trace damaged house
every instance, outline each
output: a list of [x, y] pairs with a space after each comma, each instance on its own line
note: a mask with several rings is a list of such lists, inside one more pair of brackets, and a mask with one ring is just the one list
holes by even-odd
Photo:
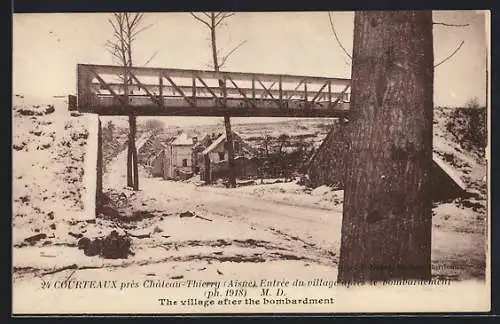
[[[225, 178], [229, 176], [228, 150], [227, 147], [228, 143], [226, 139], [226, 134], [224, 133], [215, 138], [202, 152], [197, 154], [197, 164], [196, 168], [200, 170], [200, 179], [206, 182], [211, 182], [221, 178]], [[242, 179], [253, 177], [257, 175], [257, 163], [256, 159], [257, 154], [256, 150], [247, 143], [237, 134], [233, 131], [233, 148], [235, 160], [235, 169], [236, 177]]]
[[196, 141], [196, 137], [189, 137], [186, 133], [182, 132], [176, 136], [170, 137], [159, 141], [158, 147], [155, 154], [151, 156], [147, 163], [147, 164], [150, 169], [152, 176], [160, 176], [166, 179], [173, 179], [175, 180], [186, 179], [192, 176], [193, 172], [192, 165], [192, 149]]

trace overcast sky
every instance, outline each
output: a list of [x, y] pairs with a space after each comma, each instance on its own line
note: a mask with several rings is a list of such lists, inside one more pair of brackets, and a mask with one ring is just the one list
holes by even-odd
[[[350, 77], [351, 68], [349, 60], [334, 39], [326, 12], [296, 12], [292, 13], [238, 13], [227, 20], [227, 24], [218, 31], [218, 45], [224, 53], [243, 41], [247, 41], [227, 62], [225, 70], [245, 72], [278, 73], [332, 77]], [[112, 32], [108, 20], [109, 13], [51, 13], [45, 14], [13, 14], [13, 93], [42, 97], [76, 94], [76, 67], [78, 63], [103, 64], [113, 64], [110, 54], [104, 50], [104, 44]], [[443, 12], [434, 12], [434, 20], [454, 24], [471, 24], [463, 29], [434, 25], [434, 41], [435, 61], [439, 62], [453, 51], [463, 39], [464, 44], [453, 58], [437, 68], [435, 74], [435, 105], [462, 106], [469, 98], [478, 97], [481, 103], [485, 102], [486, 55], [485, 18], [483, 13], [472, 11]], [[145, 16], [146, 23], [154, 23], [152, 27], [139, 36], [134, 49], [134, 65], [142, 65], [157, 50], [157, 56], [147, 65], [153, 67], [197, 69], [207, 69], [211, 59], [209, 47], [209, 33], [205, 26], [195, 20], [187, 13], [152, 13]], [[334, 12], [333, 16], [335, 27], [344, 46], [351, 53], [353, 32], [353, 12]]]

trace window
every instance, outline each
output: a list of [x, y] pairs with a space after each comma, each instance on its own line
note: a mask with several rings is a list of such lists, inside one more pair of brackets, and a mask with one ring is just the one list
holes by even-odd
[[219, 156], [219, 160], [221, 161], [225, 159], [225, 152], [218, 152]]
[[182, 165], [183, 167], [187, 167], [188, 165], [188, 160], [187, 159], [183, 159], [182, 161]]

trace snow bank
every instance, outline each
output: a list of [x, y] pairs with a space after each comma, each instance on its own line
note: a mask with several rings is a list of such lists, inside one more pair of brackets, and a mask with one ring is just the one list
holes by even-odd
[[42, 232], [49, 234], [53, 233], [56, 225], [60, 220], [77, 219], [86, 213], [84, 174], [88, 139], [89, 135], [86, 123], [86, 119], [79, 114], [67, 111], [65, 104], [61, 102], [54, 105], [30, 105], [22, 104], [13, 106], [13, 212], [14, 237], [16, 231], [20, 231], [27, 235]]

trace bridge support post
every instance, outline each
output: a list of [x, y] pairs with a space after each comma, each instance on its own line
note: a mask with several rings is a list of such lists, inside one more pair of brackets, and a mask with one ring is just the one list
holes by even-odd
[[102, 137], [100, 129], [100, 122], [98, 114], [90, 113], [84, 115], [88, 126], [88, 131], [89, 135], [87, 139], [87, 148], [84, 157], [84, 171], [82, 180], [84, 189], [82, 193], [83, 210], [75, 213], [67, 212], [67, 220], [84, 221], [90, 221], [95, 220], [98, 213], [100, 204], [102, 200]]
[[103, 150], [102, 135], [102, 126], [101, 121], [99, 116], [97, 116], [97, 128], [98, 126], [97, 133], [97, 155], [96, 170], [97, 174], [96, 181], [96, 190], [95, 194], [96, 208], [98, 210], [102, 207], [103, 185], [103, 155], [102, 148]]

